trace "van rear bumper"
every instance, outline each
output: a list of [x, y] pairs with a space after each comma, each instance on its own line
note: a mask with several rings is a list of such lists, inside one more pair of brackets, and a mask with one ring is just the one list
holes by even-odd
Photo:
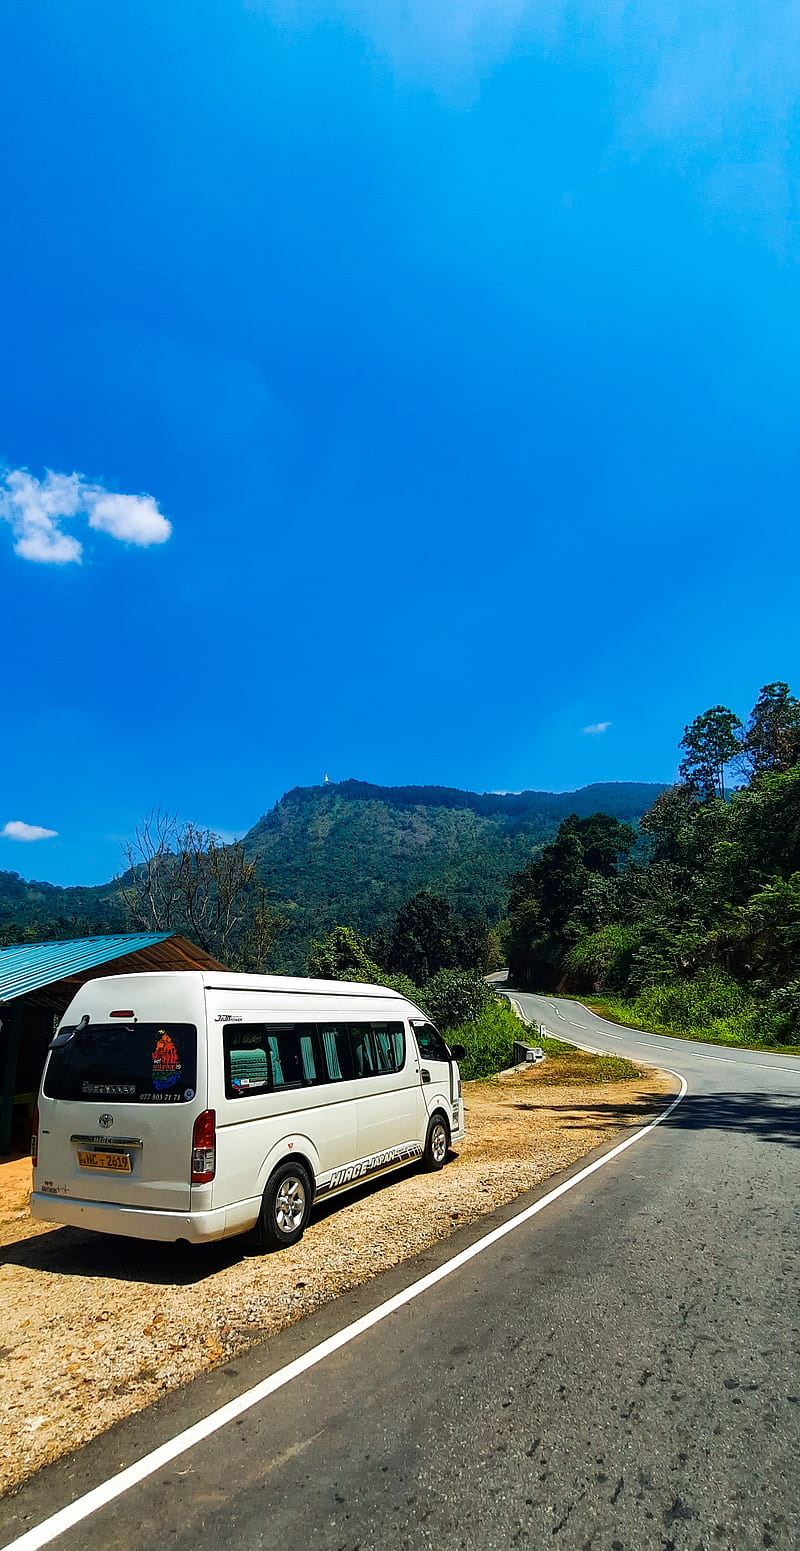
[[261, 1198], [236, 1203], [233, 1207], [193, 1212], [143, 1209], [34, 1192], [30, 1199], [31, 1214], [36, 1220], [48, 1221], [100, 1232], [164, 1242], [187, 1241], [193, 1243], [205, 1243], [243, 1232], [254, 1226], [259, 1214]]

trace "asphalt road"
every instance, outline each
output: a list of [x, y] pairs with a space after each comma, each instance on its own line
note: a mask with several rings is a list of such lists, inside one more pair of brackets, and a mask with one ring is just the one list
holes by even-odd
[[[474, 1258], [54, 1542], [63, 1551], [112, 1548], [282, 1547], [284, 1551], [372, 1551], [378, 1548], [580, 1548], [584, 1551], [739, 1551], [800, 1545], [800, 1377], [797, 1282], [798, 1124], [800, 1061], [642, 1035], [604, 1023], [573, 1003], [520, 996], [525, 1011], [576, 1042], [640, 1057], [685, 1075], [689, 1093], [664, 1123]], [[0, 1545], [8, 1545], [47, 1516], [403, 1289], [536, 1199], [531, 1195], [270, 1341], [231, 1368], [206, 1377], [39, 1476], [16, 1497], [0, 1504]]]

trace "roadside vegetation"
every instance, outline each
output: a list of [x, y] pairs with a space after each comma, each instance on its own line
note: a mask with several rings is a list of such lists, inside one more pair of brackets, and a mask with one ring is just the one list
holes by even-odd
[[621, 1022], [663, 1032], [753, 1046], [800, 1050], [800, 703], [783, 682], [764, 686], [746, 725], [724, 706], [714, 706], [685, 728], [678, 784], [659, 795], [637, 829], [604, 814], [564, 820], [553, 843], [512, 878], [507, 957], [514, 983], [601, 1002]]
[[427, 1014], [451, 1044], [462, 1043], [468, 1052], [460, 1067], [464, 1080], [489, 1076], [512, 1065], [514, 1041], [524, 1036], [524, 1027], [505, 1001], [495, 998], [474, 963], [487, 960], [487, 924], [460, 917], [444, 899], [422, 890], [402, 907], [383, 945], [388, 968], [375, 961], [376, 943], [363, 941], [350, 927], [336, 926], [324, 940], [312, 942], [305, 969], [311, 977], [365, 982], [387, 986], [400, 992]]
[[441, 1025], [448, 1042], [463, 1044], [467, 1052], [466, 1058], [459, 1063], [462, 1079], [467, 1080], [489, 1077], [513, 1065], [513, 1042], [525, 1038], [525, 1028], [507, 1004], [493, 997], [488, 993], [488, 1003], [479, 1014], [467, 1021], [450, 1026]]
[[[763, 1028], [761, 1008], [758, 1003], [745, 997], [736, 1000], [734, 1012], [726, 1016], [720, 1013], [720, 1000], [715, 995], [697, 997], [695, 984], [687, 984], [687, 996], [660, 995], [662, 988], [654, 987], [628, 1002], [618, 997], [580, 998], [584, 1003], [601, 1016], [624, 1026], [685, 1039], [697, 1039], [706, 1042], [800, 1054], [800, 1045], [783, 1043], [770, 1043], [768, 1031]], [[665, 987], [664, 992], [683, 991], [683, 987]]]
[[[616, 1055], [597, 1055], [581, 1050], [568, 1047], [557, 1054], [548, 1054], [548, 1058], [540, 1070], [537, 1081], [542, 1086], [559, 1086], [566, 1085], [578, 1087], [607, 1083], [615, 1083], [641, 1078], [641, 1068], [624, 1058]], [[545, 1041], [541, 1041], [542, 1046], [546, 1049]]]

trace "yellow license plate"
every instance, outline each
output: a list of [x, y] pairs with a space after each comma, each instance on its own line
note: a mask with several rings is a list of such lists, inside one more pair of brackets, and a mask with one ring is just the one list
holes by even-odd
[[94, 1151], [82, 1151], [78, 1150], [78, 1160], [80, 1167], [84, 1169], [109, 1170], [130, 1173], [132, 1168], [129, 1154], [118, 1152]]

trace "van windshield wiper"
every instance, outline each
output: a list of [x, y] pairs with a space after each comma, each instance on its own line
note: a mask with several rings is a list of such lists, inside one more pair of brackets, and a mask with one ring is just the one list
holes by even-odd
[[85, 1013], [77, 1026], [61, 1029], [50, 1043], [49, 1049], [53, 1049], [60, 1048], [68, 1044], [87, 1028], [90, 1022], [89, 1015]]

